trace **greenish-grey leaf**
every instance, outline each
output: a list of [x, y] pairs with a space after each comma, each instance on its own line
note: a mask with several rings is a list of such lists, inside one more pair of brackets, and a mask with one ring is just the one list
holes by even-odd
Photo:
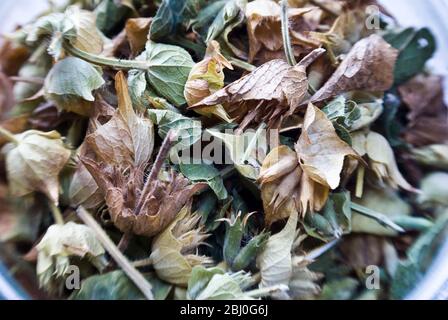
[[165, 37], [175, 34], [178, 26], [184, 22], [196, 16], [199, 10], [202, 1], [198, 0], [163, 0], [156, 14], [153, 19], [150, 30], [150, 38], [155, 41], [158, 41]]
[[145, 58], [148, 63], [149, 67], [147, 71], [147, 79], [152, 88], [161, 96], [165, 98], [176, 106], [182, 105], [186, 103], [184, 96], [184, 87], [194, 63], [189, 53], [181, 47], [171, 45], [154, 43], [150, 41], [146, 46], [146, 50], [139, 59]]
[[226, 199], [228, 195], [223, 183], [222, 177], [220, 177], [219, 171], [212, 165], [207, 164], [203, 163], [198, 164], [190, 163], [186, 164], [181, 162], [179, 167], [181, 172], [191, 181], [204, 181], [208, 183], [210, 187], [215, 193], [219, 200]]
[[408, 28], [403, 30], [394, 30], [384, 35], [385, 40], [400, 51], [395, 67], [395, 83], [398, 85], [403, 83], [417, 74], [422, 71], [426, 63], [433, 55], [436, 49], [436, 42], [434, 36], [428, 28], [423, 28], [419, 30], [416, 30], [412, 28]]
[[173, 149], [180, 150], [189, 147], [200, 139], [202, 134], [202, 125], [200, 121], [189, 118], [175, 112], [168, 110], [149, 109], [148, 112], [150, 118], [158, 127], [158, 133], [161, 138], [165, 138], [170, 130], [176, 130], [178, 134], [178, 142]]
[[[83, 281], [82, 285], [80, 290], [73, 293], [70, 298], [74, 300], [142, 300], [146, 298], [144, 296], [140, 291], [122, 270], [118, 270], [104, 274], [92, 276]], [[152, 291], [156, 300], [165, 300], [167, 297], [172, 287], [172, 286], [158, 279], [154, 274], [150, 273], [148, 274], [144, 274], [145, 278], [152, 284]]]
[[395, 276], [392, 283], [391, 292], [393, 298], [398, 299], [402, 299], [414, 289], [432, 263], [437, 254], [440, 247], [447, 238], [448, 236], [448, 211], [445, 211], [436, 222], [434, 226], [422, 235], [418, 239], [407, 252], [407, 259], [399, 263]]
[[56, 63], [50, 71], [45, 80], [45, 92], [50, 95], [54, 94], [59, 96], [66, 95], [73, 95], [78, 96], [88, 101], [94, 101], [93, 91], [101, 87], [105, 82], [99, 72], [90, 64], [81, 59], [73, 57], [68, 57]]

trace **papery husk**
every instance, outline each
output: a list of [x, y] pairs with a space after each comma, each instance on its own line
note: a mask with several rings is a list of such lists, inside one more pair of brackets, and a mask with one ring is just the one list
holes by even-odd
[[159, 278], [170, 283], [185, 287], [188, 283], [193, 267], [199, 265], [206, 264], [211, 262], [210, 258], [189, 252], [194, 251], [202, 242], [208, 236], [203, 233], [201, 228], [196, 226], [201, 217], [191, 215], [191, 204], [187, 204], [179, 213], [174, 221], [158, 236], [153, 240], [151, 257], [152, 264]]
[[34, 130], [30, 130], [14, 136], [17, 141], [17, 144], [11, 142], [4, 146], [2, 152], [6, 154], [6, 165], [10, 191], [13, 196], [21, 197], [36, 191], [44, 193], [54, 204], [58, 205], [60, 187], [58, 178], [61, 171], [71, 156], [71, 151], [65, 148], [60, 135], [57, 131], [45, 132]]
[[88, 158], [82, 158], [81, 160], [95, 180], [103, 194], [111, 216], [111, 220], [120, 231], [125, 232], [131, 232], [135, 234], [150, 237], [156, 235], [171, 223], [181, 209], [191, 198], [195, 193], [203, 188], [206, 184], [199, 183], [193, 185], [189, 185], [189, 180], [178, 174], [173, 171], [168, 174], [168, 180], [155, 180], [151, 185], [150, 190], [152, 190], [150, 197], [146, 199], [139, 213], [135, 212], [136, 206], [143, 188], [144, 172], [142, 167], [133, 168], [106, 166], [102, 166]]

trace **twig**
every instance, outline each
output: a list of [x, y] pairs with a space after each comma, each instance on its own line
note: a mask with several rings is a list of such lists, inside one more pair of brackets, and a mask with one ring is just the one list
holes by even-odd
[[14, 82], [21, 82], [33, 84], [42, 85], [44, 84], [45, 80], [44, 78], [36, 77], [24, 77], [16, 76], [12, 76], [8, 78]]
[[120, 251], [124, 253], [126, 250], [129, 244], [131, 239], [132, 239], [132, 234], [129, 232], [125, 232], [122, 236], [117, 246]]
[[247, 62], [241, 60], [234, 57], [230, 57], [226, 56], [226, 60], [227, 58], [231, 63], [232, 65], [244, 70], [251, 72], [257, 68], [253, 65]]
[[357, 204], [353, 202], [351, 204], [351, 208], [360, 214], [372, 219], [376, 220], [377, 222], [386, 227], [388, 227], [398, 232], [406, 232], [403, 228], [398, 225], [387, 216], [381, 213], [375, 211], [371, 209], [358, 204]]
[[101, 227], [89, 213], [81, 206], [77, 209], [77, 213], [80, 218], [86, 225], [90, 227], [95, 234], [97, 238], [111, 256], [115, 261], [123, 270], [126, 274], [140, 290], [148, 300], [155, 300], [152, 291], [152, 286], [143, 276], [129, 261], [120, 251], [117, 247]]
[[135, 208], [134, 212], [137, 216], [140, 212], [142, 207], [149, 195], [150, 191], [151, 183], [156, 180], [158, 175], [167, 156], [170, 150], [174, 143], [177, 139], [177, 131], [170, 130], [167, 135], [163, 142], [155, 161], [152, 167], [149, 175], [146, 181], [140, 197]]
[[287, 59], [288, 64], [292, 66], [296, 65], [297, 62], [296, 62], [291, 43], [291, 41], [289, 33], [289, 21], [287, 13], [288, 5], [288, 0], [282, 0], [281, 5], [281, 24], [283, 43], [285, 55]]
[[60, 210], [58, 206], [51, 200], [49, 198], [49, 205], [54, 219], [56, 223], [57, 224], [62, 225], [64, 224], [64, 220]]
[[145, 259], [139, 260], [132, 262], [132, 265], [137, 268], [150, 266], [151, 265], [153, 264], [153, 260], [151, 258], [147, 258]]
[[13, 144], [18, 144], [19, 142], [11, 132], [7, 130], [0, 126], [0, 135], [1, 135], [10, 142], [15, 143]]

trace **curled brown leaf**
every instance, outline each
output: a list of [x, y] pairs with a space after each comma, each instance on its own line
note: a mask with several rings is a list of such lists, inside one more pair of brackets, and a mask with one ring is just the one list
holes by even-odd
[[393, 84], [394, 76], [394, 67], [399, 52], [379, 36], [374, 34], [357, 42], [330, 78], [311, 98], [311, 102], [319, 102], [346, 92], [358, 90], [365, 91], [387, 91]]

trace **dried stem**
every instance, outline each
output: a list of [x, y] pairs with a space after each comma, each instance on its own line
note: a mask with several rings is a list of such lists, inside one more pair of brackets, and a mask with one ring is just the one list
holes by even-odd
[[149, 266], [153, 264], [153, 260], [151, 258], [147, 258], [145, 259], [139, 260], [132, 262], [132, 265], [137, 268], [145, 267]]
[[300, 66], [307, 68], [310, 65], [318, 58], [324, 53], [327, 51], [323, 48], [318, 48], [316, 49], [315, 49], [306, 56], [299, 62]]
[[241, 60], [234, 57], [230, 57], [226, 56], [226, 60], [227, 59], [230, 61], [232, 65], [249, 72], [251, 72], [257, 68], [253, 65], [247, 62]]
[[163, 142], [155, 161], [152, 167], [149, 175], [146, 181], [140, 197], [136, 206], [134, 213], [137, 215], [139, 214], [143, 205], [150, 194], [151, 190], [151, 186], [152, 182], [156, 180], [165, 160], [168, 155], [170, 150], [174, 143], [177, 139], [177, 131], [170, 130], [167, 135]]
[[1, 135], [10, 142], [15, 143], [13, 144], [18, 144], [19, 142], [11, 132], [7, 130], [0, 126], [0, 135]]
[[111, 58], [104, 57], [95, 55], [81, 50], [75, 47], [67, 41], [64, 41], [63, 48], [70, 54], [74, 56], [96, 65], [106, 67], [110, 67], [116, 69], [134, 69], [147, 70], [150, 66], [148, 62], [144, 61], [130, 60], [126, 60]]
[[143, 276], [129, 261], [120, 251], [117, 247], [101, 227], [89, 213], [81, 206], [77, 209], [77, 213], [80, 218], [86, 225], [90, 227], [95, 234], [98, 240], [103, 245], [106, 250], [115, 261], [123, 270], [126, 274], [140, 290], [148, 300], [155, 300], [152, 291], [152, 286]]
[[288, 6], [288, 0], [282, 0], [281, 5], [281, 24], [283, 43], [286, 59], [287, 57], [287, 62], [292, 66], [296, 65], [297, 62], [296, 62], [291, 43], [291, 41], [289, 33], [289, 21], [287, 12]]
[[16, 76], [12, 76], [8, 78], [14, 82], [22, 82], [27, 83], [40, 85], [44, 85], [45, 80], [44, 78], [36, 77], [24, 77]]
[[126, 250], [132, 238], [132, 234], [129, 232], [125, 232], [122, 236], [118, 244], [118, 249], [122, 252], [124, 253]]
[[49, 200], [49, 205], [54, 219], [56, 223], [57, 224], [62, 225], [64, 224], [64, 220], [61, 212], [58, 206], [51, 200]]

